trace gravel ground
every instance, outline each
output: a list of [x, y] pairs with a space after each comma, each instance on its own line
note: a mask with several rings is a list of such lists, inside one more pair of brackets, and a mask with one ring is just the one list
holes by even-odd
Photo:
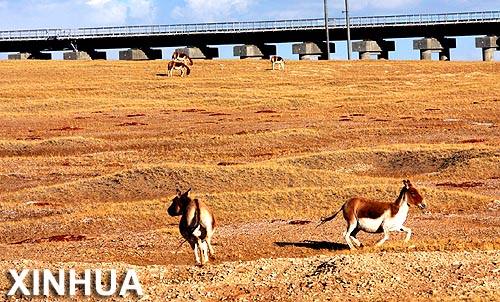
[[[260, 259], [252, 261], [237, 261], [199, 267], [188, 265], [169, 265], [135, 266], [119, 263], [84, 264], [80, 263], [44, 263], [33, 261], [1, 261], [2, 267], [23, 268], [34, 268], [39, 267], [68, 270], [74, 268], [78, 271], [86, 269], [99, 268], [103, 271], [114, 269], [124, 272], [129, 269], [135, 270], [144, 293], [142, 296], [113, 297], [101, 299], [111, 301], [344, 301], [407, 301], [432, 300], [441, 301], [474, 300], [497, 301], [500, 297], [500, 251], [444, 252], [410, 252], [400, 253], [379, 252], [375, 253], [297, 258]], [[78, 294], [73, 297], [42, 299], [50, 301], [96, 300]], [[33, 298], [18, 296], [5, 297], [9, 301], [29, 301]], [[6, 278], [2, 278], [1, 286], [6, 291], [12, 286]]]

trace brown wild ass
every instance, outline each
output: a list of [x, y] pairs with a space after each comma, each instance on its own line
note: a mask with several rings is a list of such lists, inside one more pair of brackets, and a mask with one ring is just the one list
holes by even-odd
[[278, 67], [278, 70], [282, 70], [281, 69], [285, 70], [285, 63], [284, 59], [280, 56], [273, 55], [270, 59], [272, 64], [272, 70], [275, 70], [275, 66], [277, 63]]
[[181, 216], [179, 224], [179, 229], [181, 234], [186, 241], [188, 241], [194, 251], [196, 264], [203, 265], [209, 261], [209, 253], [212, 257], [214, 254], [214, 250], [211, 244], [211, 238], [215, 229], [215, 218], [211, 209], [203, 202], [197, 199], [191, 199], [188, 195], [191, 189], [191, 188], [181, 195], [181, 191], [177, 189], [177, 196], [173, 199], [171, 204], [167, 211], [170, 216]]
[[410, 204], [422, 209], [426, 208], [426, 203], [424, 199], [414, 186], [411, 184], [410, 180], [403, 180], [404, 185], [400, 192], [399, 196], [394, 203], [389, 203], [370, 200], [360, 197], [355, 197], [348, 200], [341, 208], [341, 209], [329, 217], [322, 218], [318, 226], [335, 218], [340, 211], [343, 211], [343, 216], [347, 223], [347, 228], [344, 234], [347, 243], [351, 249], [356, 249], [351, 240], [360, 248], [361, 244], [356, 238], [356, 236], [360, 230], [370, 233], [384, 233], [384, 237], [375, 246], [381, 246], [389, 237], [389, 231], [403, 231], [407, 232], [405, 243], [410, 240], [411, 233], [411, 229], [403, 225], [407, 217]]
[[178, 62], [183, 62], [184, 64], [192, 66], [193, 64], [193, 62], [191, 58], [186, 54], [181, 52], [175, 51], [172, 55], [172, 60]]
[[180, 70], [180, 76], [182, 77], [185, 75], [189, 76], [190, 72], [190, 68], [185, 64], [181, 62], [175, 61], [169, 61], [168, 66], [168, 76], [172, 77], [173, 75], [173, 70]]

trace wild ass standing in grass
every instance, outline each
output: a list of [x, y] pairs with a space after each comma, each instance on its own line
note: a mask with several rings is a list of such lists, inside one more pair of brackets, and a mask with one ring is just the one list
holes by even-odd
[[361, 244], [356, 238], [357, 233], [361, 230], [370, 233], [384, 233], [384, 237], [375, 246], [381, 246], [389, 237], [389, 231], [403, 231], [407, 232], [405, 243], [410, 240], [411, 230], [403, 225], [407, 217], [410, 203], [422, 209], [426, 208], [426, 203], [424, 199], [414, 186], [411, 184], [410, 180], [403, 180], [404, 185], [400, 192], [399, 196], [394, 203], [389, 203], [370, 200], [360, 197], [355, 197], [348, 200], [341, 208], [341, 209], [329, 217], [322, 218], [318, 226], [335, 218], [340, 211], [343, 211], [343, 216], [347, 223], [347, 228], [344, 234], [347, 243], [351, 249], [356, 249], [351, 240], [360, 248]]
[[190, 68], [185, 64], [181, 62], [175, 61], [169, 61], [168, 66], [168, 76], [170, 76], [170, 78], [173, 74], [173, 70], [180, 70], [180, 76], [182, 77], [185, 75], [189, 76], [190, 72]]
[[282, 70], [281, 69], [285, 70], [285, 63], [284, 59], [280, 56], [273, 55], [270, 59], [272, 64], [272, 70], [275, 70], [275, 65], [278, 65], [278, 70]]
[[175, 51], [174, 51], [172, 55], [172, 60], [179, 62], [183, 62], [184, 64], [192, 66], [193, 65], [193, 61], [192, 60], [187, 54], [181, 52]]
[[195, 260], [198, 265], [203, 265], [209, 261], [209, 252], [212, 257], [214, 254], [214, 250], [211, 244], [211, 238], [215, 229], [215, 218], [211, 209], [203, 202], [197, 199], [191, 199], [188, 195], [191, 189], [188, 189], [185, 193], [181, 194], [181, 191], [177, 189], [177, 195], [172, 201], [172, 203], [168, 209], [168, 214], [171, 216], [182, 216], [179, 223], [179, 229], [181, 234], [189, 243], [194, 251], [195, 256]]

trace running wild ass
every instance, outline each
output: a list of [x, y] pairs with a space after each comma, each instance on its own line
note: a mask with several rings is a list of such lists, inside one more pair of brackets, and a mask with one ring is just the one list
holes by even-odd
[[270, 61], [271, 59], [272, 66], [272, 70], [275, 70], [275, 65], [278, 65], [278, 70], [282, 70], [281, 69], [285, 70], [285, 62], [283, 58], [279, 56], [274, 56], [276, 55], [272, 56], [271, 55]]
[[181, 216], [179, 224], [179, 229], [182, 236], [186, 241], [188, 241], [194, 251], [195, 259], [197, 265], [203, 265], [209, 261], [209, 253], [212, 257], [214, 254], [214, 250], [211, 244], [211, 238], [215, 229], [215, 218], [211, 209], [203, 202], [197, 199], [191, 199], [188, 195], [191, 189], [182, 194], [180, 190], [177, 189], [177, 196], [173, 199], [171, 204], [167, 211], [170, 216]]
[[172, 60], [175, 61], [184, 63], [184, 64], [192, 66], [193, 64], [193, 62], [191, 58], [186, 54], [181, 52], [175, 51], [172, 55]]
[[410, 204], [422, 209], [426, 208], [426, 204], [425, 200], [409, 180], [404, 180], [399, 196], [394, 203], [389, 203], [370, 200], [360, 197], [355, 197], [348, 200], [339, 210], [329, 217], [322, 218], [318, 226], [335, 218], [341, 210], [347, 223], [347, 228], [344, 234], [347, 243], [351, 249], [356, 249], [352, 242], [353, 241], [359, 248], [362, 244], [355, 238], [360, 230], [370, 233], [384, 233], [384, 237], [375, 246], [381, 246], [389, 237], [389, 231], [405, 231], [407, 234], [404, 243], [409, 242], [411, 235], [411, 229], [403, 225], [407, 217]]
[[189, 76], [190, 72], [190, 68], [185, 64], [181, 62], [175, 61], [169, 61], [168, 66], [168, 76], [172, 77], [173, 75], [173, 70], [180, 70], [180, 76], [182, 77], [185, 75]]

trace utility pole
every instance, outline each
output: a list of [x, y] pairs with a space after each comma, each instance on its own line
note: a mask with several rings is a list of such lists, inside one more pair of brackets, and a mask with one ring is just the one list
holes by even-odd
[[348, 0], [345, 0], [345, 10], [346, 18], [347, 36], [347, 50], [348, 60], [351, 60], [351, 43], [350, 32], [350, 28], [349, 11]]
[[328, 1], [326, 0], [324, 0], [324, 14], [325, 22], [326, 40], [327, 59], [328, 60], [330, 60], [330, 46], [329, 29], [329, 25], [328, 6]]

